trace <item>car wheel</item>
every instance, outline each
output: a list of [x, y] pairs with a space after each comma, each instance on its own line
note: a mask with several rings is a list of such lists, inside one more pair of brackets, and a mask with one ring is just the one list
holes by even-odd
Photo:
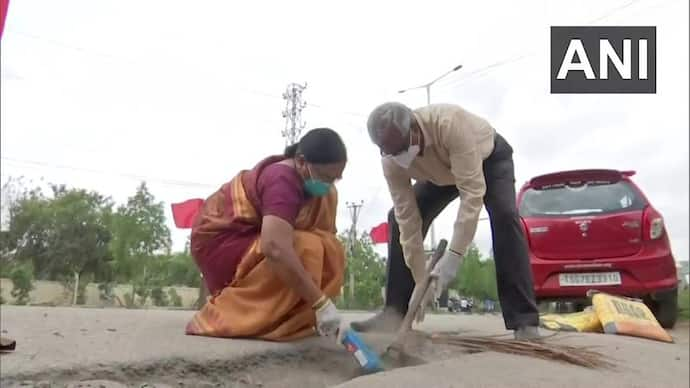
[[668, 329], [673, 328], [678, 318], [678, 296], [677, 292], [671, 292], [647, 302], [648, 306], [662, 327]]

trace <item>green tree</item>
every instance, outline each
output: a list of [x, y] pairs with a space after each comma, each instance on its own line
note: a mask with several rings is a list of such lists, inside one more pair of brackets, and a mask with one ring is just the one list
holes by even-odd
[[482, 295], [477, 295], [483, 299], [487, 299], [498, 300], [498, 294], [497, 287], [496, 274], [495, 263], [493, 259], [487, 259], [481, 263], [482, 267], [482, 272], [483, 280]]
[[11, 295], [15, 300], [15, 304], [20, 305], [26, 305], [30, 299], [30, 292], [34, 289], [33, 282], [33, 270], [30, 263], [15, 266], [11, 272], [10, 277], [13, 283], [13, 288], [11, 291]]
[[452, 287], [458, 290], [461, 294], [474, 296], [476, 292], [482, 288], [481, 261], [482, 257], [481, 253], [475, 244], [473, 242], [468, 249], [463, 259], [462, 265], [460, 266], [454, 283]]
[[25, 197], [28, 191], [27, 186], [29, 183], [22, 177], [14, 177], [10, 176], [2, 185], [0, 189], [0, 229], [6, 230], [9, 229], [9, 222], [12, 218], [14, 211], [18, 208], [14, 205], [20, 199]]
[[163, 288], [159, 286], [157, 286], [152, 288], [151, 293], [151, 297], [153, 301], [154, 305], [164, 307], [169, 305], [169, 303], [168, 294], [164, 292]]
[[127, 203], [119, 207], [113, 217], [110, 225], [113, 237], [110, 247], [115, 259], [113, 269], [115, 278], [121, 282], [127, 282], [132, 284], [132, 292], [129, 300], [131, 305], [136, 302], [135, 295], [140, 297], [139, 304], [145, 303], [153, 287], [159, 286], [162, 280], [159, 271], [163, 267], [161, 254], [169, 254], [171, 243], [170, 231], [165, 222], [164, 206], [163, 202], [156, 201], [154, 197], [149, 191], [144, 181], [137, 188], [136, 193], [128, 199]]
[[194, 260], [186, 250], [185, 252], [172, 253], [165, 262], [164, 270], [164, 285], [169, 286], [176, 286], [199, 287], [201, 283], [200, 272]]
[[[370, 309], [378, 307], [382, 304], [383, 300], [381, 291], [385, 284], [385, 264], [383, 259], [374, 251], [374, 247], [368, 235], [363, 234], [353, 242], [352, 253], [346, 248], [347, 255], [343, 294], [338, 304], [343, 308], [356, 309]], [[354, 298], [350, 297], [350, 271], [354, 272], [355, 286]], [[345, 247], [349, 247], [349, 240], [348, 236], [341, 236], [340, 239]]]
[[474, 242], [468, 249], [462, 264], [458, 270], [456, 280], [452, 283], [451, 287], [459, 291], [462, 295], [474, 297], [481, 299], [490, 299], [497, 300], [497, 290], [495, 264], [492, 258], [484, 258]]
[[[42, 271], [48, 271], [52, 278], [66, 282], [71, 283], [76, 273], [79, 277], [86, 276], [94, 278], [96, 274], [103, 274], [102, 267], [112, 259], [108, 246], [111, 236], [108, 225], [112, 209], [112, 204], [111, 200], [95, 192], [89, 192], [85, 190], [69, 189], [62, 186], [52, 186], [53, 196], [47, 207], [48, 224], [52, 230], [47, 241], [50, 247], [50, 261], [41, 263]], [[87, 282], [82, 280], [80, 289], [81, 293]]]
[[169, 288], [168, 291], [168, 296], [170, 303], [170, 305], [177, 307], [181, 307], [182, 305], [182, 299], [178, 294], [174, 288]]
[[18, 189], [7, 186], [16, 183], [8, 183], [2, 188], [3, 194], [2, 214], [3, 218], [2, 225], [6, 229], [2, 234], [0, 251], [3, 267], [9, 269], [21, 259], [27, 260], [36, 253], [45, 251], [44, 242], [47, 229], [43, 223], [45, 216], [46, 199], [39, 188], [28, 189], [24, 187]]
[[110, 232], [107, 226], [112, 208], [111, 200], [95, 192], [78, 189], [69, 189], [63, 185], [51, 185], [52, 196], [46, 197], [40, 189], [26, 190], [11, 206], [8, 232], [6, 239], [7, 262], [22, 263], [31, 262], [37, 279], [59, 280], [66, 285], [71, 285], [76, 277], [101, 274], [111, 257], [108, 247]]

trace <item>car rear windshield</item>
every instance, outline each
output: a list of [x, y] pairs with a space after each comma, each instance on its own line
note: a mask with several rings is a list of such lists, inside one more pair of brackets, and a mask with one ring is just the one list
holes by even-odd
[[615, 183], [593, 183], [571, 186], [564, 184], [541, 189], [529, 188], [523, 195], [519, 211], [522, 216], [551, 216], [574, 215], [587, 215], [604, 214], [624, 211], [641, 210], [646, 206], [643, 200], [627, 181], [620, 181]]

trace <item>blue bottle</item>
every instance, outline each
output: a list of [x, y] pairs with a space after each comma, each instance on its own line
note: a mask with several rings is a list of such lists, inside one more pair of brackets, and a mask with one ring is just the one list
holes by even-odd
[[350, 329], [346, 329], [342, 337], [341, 342], [345, 347], [348, 352], [352, 353], [358, 363], [365, 373], [375, 373], [383, 370], [383, 366], [381, 360], [377, 354], [368, 347], [357, 333]]

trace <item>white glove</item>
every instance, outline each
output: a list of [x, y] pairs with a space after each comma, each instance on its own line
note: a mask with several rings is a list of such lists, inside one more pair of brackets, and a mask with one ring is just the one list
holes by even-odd
[[324, 304], [319, 307], [315, 310], [316, 320], [316, 329], [320, 336], [337, 336], [340, 330], [342, 319], [336, 307], [330, 299], [327, 299]]
[[439, 298], [442, 292], [447, 289], [449, 285], [456, 277], [458, 269], [462, 262], [463, 256], [457, 253], [447, 249], [442, 257], [432, 271], [430, 275], [438, 280], [432, 283], [434, 289], [434, 294], [435, 298]]

